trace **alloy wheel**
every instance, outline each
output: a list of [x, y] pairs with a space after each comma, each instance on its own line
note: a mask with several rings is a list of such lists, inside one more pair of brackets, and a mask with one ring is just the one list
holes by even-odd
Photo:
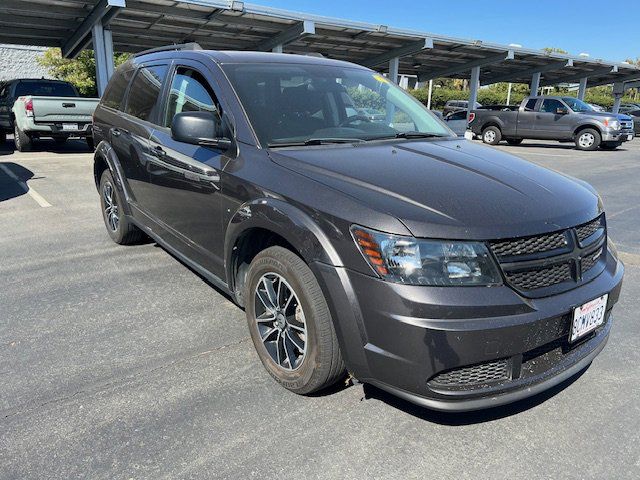
[[110, 182], [106, 182], [103, 187], [103, 192], [102, 192], [104, 204], [104, 210], [108, 225], [110, 229], [114, 232], [118, 231], [119, 221], [119, 211], [115, 194], [113, 186]]
[[295, 370], [301, 366], [306, 355], [307, 337], [307, 327], [304, 313], [298, 297], [294, 290], [282, 276], [272, 271], [263, 275], [258, 282], [254, 294], [255, 319], [259, 335], [262, 342], [274, 363], [284, 370], [291, 371]]
[[587, 148], [591, 147], [594, 143], [595, 139], [594, 135], [588, 132], [582, 134], [579, 138], [579, 145], [583, 148]]

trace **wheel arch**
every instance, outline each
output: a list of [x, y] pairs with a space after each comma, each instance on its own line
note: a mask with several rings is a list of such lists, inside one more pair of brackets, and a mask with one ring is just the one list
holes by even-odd
[[262, 198], [243, 204], [232, 216], [227, 226], [224, 246], [225, 268], [229, 290], [233, 292], [238, 303], [242, 304], [242, 290], [248, 265], [255, 255], [269, 246], [280, 245], [293, 251], [308, 264], [317, 261], [336, 266], [341, 266], [342, 262], [332, 242], [310, 215], [298, 208], [280, 199]]
[[599, 126], [593, 123], [585, 123], [580, 125], [579, 125], [574, 129], [573, 136], [574, 139], [578, 136], [580, 132], [584, 130], [589, 128], [598, 131], [598, 132], [601, 136], [603, 132]]
[[99, 143], [95, 149], [93, 170], [94, 180], [97, 189], [99, 188], [101, 176], [105, 170], [109, 170], [113, 178], [117, 188], [125, 200], [123, 207], [125, 214], [130, 215], [129, 203], [130, 197], [126, 189], [124, 181], [124, 177], [121, 170], [120, 165], [114, 151], [108, 143], [104, 140]]

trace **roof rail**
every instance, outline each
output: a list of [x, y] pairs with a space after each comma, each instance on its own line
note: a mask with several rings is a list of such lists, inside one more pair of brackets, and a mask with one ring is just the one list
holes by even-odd
[[136, 57], [148, 54], [166, 51], [183, 50], [202, 50], [202, 47], [198, 43], [194, 42], [189, 43], [169, 45], [150, 49], [139, 52], [134, 54], [134, 57]]

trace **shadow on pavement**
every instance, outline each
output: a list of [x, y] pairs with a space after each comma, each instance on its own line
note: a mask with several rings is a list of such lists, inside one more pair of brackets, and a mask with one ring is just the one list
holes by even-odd
[[[0, 202], [4, 201], [23, 195], [28, 192], [28, 188], [27, 181], [34, 176], [33, 172], [18, 164], [11, 162], [4, 163], [0, 163]], [[11, 175], [6, 170], [10, 171]]]
[[[33, 142], [28, 152], [45, 152], [57, 154], [88, 153], [94, 152], [92, 151], [84, 139], [70, 139], [63, 143], [57, 143], [52, 139], [36, 139]], [[15, 151], [13, 136], [8, 136], [6, 141], [4, 144], [0, 144], [0, 155], [9, 155], [20, 152]]]
[[586, 368], [572, 377], [546, 391], [534, 396], [514, 403], [478, 411], [452, 413], [433, 410], [418, 406], [370, 385], [364, 384], [365, 399], [376, 399], [413, 416], [434, 423], [451, 426], [462, 426], [489, 422], [514, 415], [538, 406], [559, 393], [581, 377], [590, 366]]

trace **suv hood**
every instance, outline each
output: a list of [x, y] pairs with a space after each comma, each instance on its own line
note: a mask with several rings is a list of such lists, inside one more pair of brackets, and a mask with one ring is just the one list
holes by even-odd
[[600, 212], [597, 193], [588, 184], [538, 166], [514, 156], [469, 141], [448, 139], [435, 141], [405, 141], [339, 146], [270, 150], [269, 154], [276, 163], [353, 197], [375, 210], [395, 216], [417, 237], [487, 240], [537, 234], [574, 226], [592, 219]]

